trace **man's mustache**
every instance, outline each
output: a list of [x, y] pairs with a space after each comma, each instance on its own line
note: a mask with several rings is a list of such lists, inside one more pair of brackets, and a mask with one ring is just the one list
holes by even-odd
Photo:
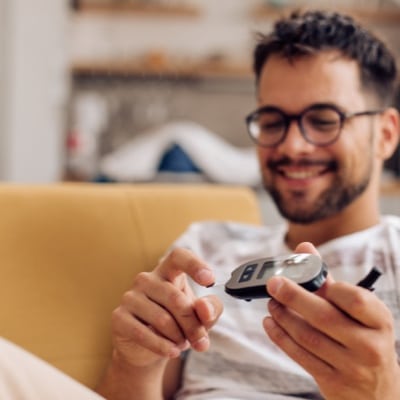
[[269, 160], [266, 165], [271, 169], [277, 169], [277, 168], [290, 166], [291, 167], [303, 167], [322, 166], [332, 169], [337, 167], [337, 162], [334, 160], [318, 160], [305, 158], [294, 160], [288, 157], [283, 157], [276, 160]]

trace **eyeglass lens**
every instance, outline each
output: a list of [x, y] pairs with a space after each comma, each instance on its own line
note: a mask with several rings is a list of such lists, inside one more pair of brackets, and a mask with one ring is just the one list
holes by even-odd
[[321, 108], [309, 109], [298, 116], [288, 116], [281, 112], [276, 110], [266, 110], [255, 113], [249, 121], [249, 130], [252, 137], [255, 141], [261, 145], [268, 146], [272, 146], [277, 144], [282, 141], [289, 127], [291, 120], [295, 119], [299, 120], [299, 127], [305, 139], [312, 143], [321, 145], [329, 143], [335, 140], [341, 129], [342, 119], [337, 110], [327, 107], [319, 107]]

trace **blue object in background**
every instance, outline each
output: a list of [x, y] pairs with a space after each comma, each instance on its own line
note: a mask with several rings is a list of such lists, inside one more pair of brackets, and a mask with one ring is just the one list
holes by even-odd
[[192, 160], [178, 144], [174, 144], [166, 151], [161, 159], [157, 169], [161, 172], [165, 172], [188, 173], [201, 173], [201, 171], [195, 164]]

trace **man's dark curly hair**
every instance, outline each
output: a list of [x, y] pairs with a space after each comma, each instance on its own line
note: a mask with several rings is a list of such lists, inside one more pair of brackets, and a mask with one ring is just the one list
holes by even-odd
[[278, 54], [291, 61], [299, 57], [315, 54], [324, 51], [337, 51], [345, 57], [357, 62], [360, 69], [361, 83], [364, 89], [374, 94], [382, 106], [392, 105], [395, 90], [397, 70], [394, 57], [386, 45], [371, 32], [359, 25], [350, 17], [335, 12], [321, 11], [307, 11], [303, 13], [295, 11], [287, 18], [283, 18], [275, 23], [273, 31], [266, 35], [259, 34], [259, 40], [254, 52], [254, 70], [256, 77], [256, 82], [258, 83], [263, 66], [270, 56]]

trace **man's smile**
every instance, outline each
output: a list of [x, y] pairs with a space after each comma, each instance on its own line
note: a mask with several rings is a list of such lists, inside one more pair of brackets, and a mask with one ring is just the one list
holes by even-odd
[[271, 161], [268, 164], [269, 169], [274, 173], [291, 180], [304, 180], [316, 178], [325, 174], [330, 173], [336, 171], [337, 167], [337, 163], [335, 161], [307, 160], [303, 160], [294, 162], [286, 159], [277, 162]]

